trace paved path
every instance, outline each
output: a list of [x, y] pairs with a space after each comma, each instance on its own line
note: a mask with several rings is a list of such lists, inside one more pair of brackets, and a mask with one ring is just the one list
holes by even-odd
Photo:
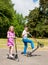
[[48, 65], [48, 51], [36, 51], [33, 55], [32, 57], [27, 57], [20, 54], [22, 52], [18, 52], [20, 61], [19, 62], [7, 59], [6, 56], [6, 55], [8, 51], [9, 50], [4, 49], [0, 49], [0, 65]]

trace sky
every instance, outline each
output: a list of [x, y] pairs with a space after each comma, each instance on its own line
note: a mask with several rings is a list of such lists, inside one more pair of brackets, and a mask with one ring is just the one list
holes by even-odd
[[12, 2], [14, 5], [15, 3], [14, 8], [17, 12], [18, 13], [23, 14], [23, 16], [27, 16], [29, 14], [29, 10], [33, 10], [35, 7], [39, 7], [39, 0], [12, 0]]

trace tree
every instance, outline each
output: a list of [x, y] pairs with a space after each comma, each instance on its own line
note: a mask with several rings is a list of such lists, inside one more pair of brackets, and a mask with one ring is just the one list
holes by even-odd
[[37, 31], [35, 29], [37, 25], [39, 22], [39, 10], [40, 9], [36, 8], [35, 9], [30, 11], [29, 15], [27, 16], [28, 22], [27, 24], [29, 28], [30, 33], [35, 36], [38, 35], [36, 33]]
[[[44, 22], [42, 23], [45, 25], [42, 25], [42, 28], [45, 30], [43, 32], [45, 37], [48, 37], [48, 31], [47, 33], [48, 29], [48, 0], [40, 0], [40, 11], [39, 15], [40, 13]], [[41, 18], [40, 19], [41, 21]], [[44, 27], [45, 28], [43, 28], [43, 27]]]
[[0, 0], [0, 37], [5, 37], [7, 32], [8, 28], [10, 25], [13, 19], [13, 15], [14, 11], [12, 5], [13, 4], [8, 3], [12, 1], [8, 0], [7, 1], [5, 0]]
[[16, 34], [19, 36], [21, 36], [21, 32], [22, 32], [24, 26], [25, 18], [24, 19], [23, 15], [19, 14], [16, 12], [15, 13], [14, 7], [14, 3], [13, 5], [11, 0], [0, 0], [0, 37], [6, 37], [6, 34], [8, 30], [9, 26], [13, 25], [15, 29]]
[[30, 33], [36, 37], [48, 37], [48, 8], [47, 4], [48, 6], [48, 1], [44, 0], [40, 0], [40, 7], [39, 8], [35, 8], [35, 9], [30, 11], [29, 15], [27, 16], [28, 22], [27, 24], [29, 28]]
[[20, 14], [16, 13], [15, 15], [14, 22], [12, 24], [15, 28], [16, 35], [19, 37], [21, 37], [22, 32], [24, 28], [25, 23], [25, 19], [22, 14]]

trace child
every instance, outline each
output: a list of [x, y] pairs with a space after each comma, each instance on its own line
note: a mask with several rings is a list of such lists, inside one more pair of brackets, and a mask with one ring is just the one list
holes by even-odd
[[34, 51], [34, 42], [31, 40], [27, 38], [28, 33], [29, 35], [28, 28], [29, 27], [25, 27], [23, 32], [22, 35], [23, 40], [24, 44], [24, 52], [23, 52], [26, 56], [26, 52], [28, 45], [27, 47], [27, 43], [30, 43], [31, 45], [31, 47]]
[[9, 48], [9, 57], [13, 58], [12, 53], [13, 55], [13, 51], [14, 41], [15, 36], [14, 27], [12, 26], [10, 26], [8, 32], [7, 33], [7, 37], [8, 41], [7, 39], [7, 44]]

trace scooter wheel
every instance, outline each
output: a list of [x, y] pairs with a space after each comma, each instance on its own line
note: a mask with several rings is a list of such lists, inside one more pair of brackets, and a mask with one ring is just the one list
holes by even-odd
[[31, 57], [32, 56], [30, 51], [29, 53], [28, 51], [27, 56], [27, 57]]

